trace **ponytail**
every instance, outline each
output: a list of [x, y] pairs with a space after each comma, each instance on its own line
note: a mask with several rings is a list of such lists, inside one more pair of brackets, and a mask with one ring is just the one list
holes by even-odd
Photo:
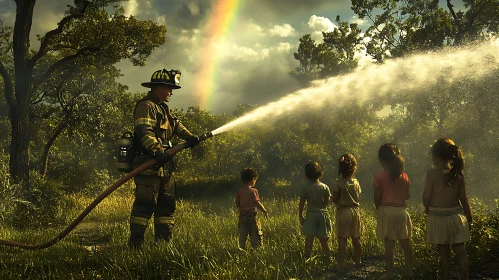
[[448, 185], [452, 185], [458, 175], [464, 176], [463, 172], [465, 163], [464, 162], [464, 157], [461, 148], [454, 143], [450, 138], [440, 138], [433, 144], [431, 149], [433, 157], [438, 157], [451, 163], [450, 177], [447, 183]]
[[459, 146], [455, 145], [450, 145], [447, 147], [448, 151], [449, 157], [451, 161], [451, 168], [450, 173], [455, 177], [458, 175], [464, 176], [463, 172], [464, 168], [464, 158], [461, 150]]
[[390, 143], [386, 143], [381, 146], [379, 150], [378, 157], [379, 159], [387, 164], [389, 168], [389, 172], [390, 178], [394, 181], [398, 179], [403, 172], [405, 167], [405, 162], [404, 158], [400, 154], [400, 149], [394, 144]]
[[405, 165], [405, 161], [403, 157], [399, 155], [394, 155], [390, 161], [388, 162], [390, 174], [390, 178], [394, 181], [398, 179], [403, 172], [404, 170]]

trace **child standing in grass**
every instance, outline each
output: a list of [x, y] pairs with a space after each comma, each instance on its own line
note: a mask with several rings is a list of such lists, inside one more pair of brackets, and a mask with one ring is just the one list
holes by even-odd
[[386, 274], [380, 279], [393, 279], [394, 251], [396, 241], [398, 240], [404, 251], [406, 270], [406, 278], [413, 279], [413, 255], [410, 240], [412, 232], [412, 223], [407, 208], [406, 200], [410, 199], [410, 182], [406, 173], [404, 173], [404, 160], [400, 153], [400, 149], [394, 144], [388, 143], [381, 146], [379, 150], [378, 157], [383, 170], [375, 175], [373, 180], [374, 190], [374, 201], [377, 211], [377, 224], [376, 233], [378, 238], [384, 241], [385, 249]]
[[261, 203], [259, 198], [258, 191], [254, 186], [258, 178], [258, 172], [250, 168], [248, 168], [241, 171], [241, 178], [243, 185], [236, 193], [235, 203], [239, 210], [239, 218], [238, 222], [239, 236], [239, 246], [241, 249], [245, 249], [246, 241], [249, 234], [251, 245], [254, 248], [262, 245], [263, 233], [261, 229], [261, 225], [259, 220], [257, 217], [257, 209], [261, 210], [268, 219], [269, 213]]
[[427, 173], [423, 200], [426, 212], [428, 214], [427, 225], [427, 232], [426, 241], [430, 244], [437, 245], [440, 257], [441, 279], [445, 280], [450, 278], [450, 247], [451, 245], [458, 258], [460, 274], [460, 279], [468, 279], [468, 258], [466, 254], [465, 245], [470, 239], [470, 230], [472, 226], [472, 215], [469, 201], [466, 194], [466, 187], [463, 173], [464, 167], [464, 158], [461, 150], [450, 138], [440, 138], [432, 145], [431, 152], [435, 168], [428, 171]]
[[[303, 227], [303, 231], [306, 236], [305, 247], [305, 257], [307, 260], [310, 258], [314, 240], [315, 237], [319, 238], [323, 252], [326, 257], [329, 257], [328, 239], [331, 234], [331, 222], [326, 208], [329, 202], [331, 194], [328, 186], [318, 180], [322, 177], [323, 173], [318, 163], [314, 162], [310, 162], [305, 167], [305, 175], [309, 182], [301, 190], [299, 206], [299, 219], [300, 223]], [[303, 213], [305, 202], [307, 202], [307, 209], [306, 218], [303, 217]]]
[[357, 167], [357, 163], [355, 157], [351, 154], [343, 154], [339, 160], [339, 178], [336, 185], [333, 189], [332, 201], [336, 204], [337, 208], [336, 213], [336, 231], [338, 239], [338, 260], [337, 267], [340, 271], [344, 268], [347, 240], [350, 237], [354, 248], [354, 259], [356, 266], [361, 266], [361, 248], [360, 237], [362, 233], [362, 228], [359, 205], [361, 189], [358, 180], [354, 178]]

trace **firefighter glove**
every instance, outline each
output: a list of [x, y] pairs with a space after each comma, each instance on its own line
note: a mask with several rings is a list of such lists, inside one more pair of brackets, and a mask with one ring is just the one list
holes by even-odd
[[193, 148], [197, 146], [200, 142], [199, 137], [197, 136], [190, 136], [190, 137], [186, 139], [187, 146], [191, 148]]
[[169, 162], [171, 158], [169, 154], [168, 154], [166, 149], [162, 151], [157, 151], [155, 155], [156, 160], [157, 160], [160, 165], [164, 165]]

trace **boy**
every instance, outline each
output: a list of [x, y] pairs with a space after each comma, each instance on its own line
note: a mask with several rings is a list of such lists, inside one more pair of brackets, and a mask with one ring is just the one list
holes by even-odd
[[268, 218], [269, 213], [261, 203], [259, 197], [257, 189], [253, 188], [258, 178], [258, 174], [254, 169], [248, 168], [241, 171], [241, 179], [244, 185], [237, 191], [235, 201], [236, 205], [239, 209], [239, 219], [238, 223], [239, 235], [239, 246], [241, 249], [245, 249], [246, 241], [248, 235], [250, 236], [250, 240], [252, 248], [261, 246], [263, 235], [259, 219], [257, 217], [257, 209], [260, 209], [265, 215]]
[[[318, 238], [320, 242], [324, 254], [326, 258], [329, 258], [329, 247], [327, 242], [331, 234], [331, 222], [326, 208], [329, 202], [331, 194], [329, 187], [320, 181], [320, 178], [324, 175], [319, 164], [315, 162], [310, 162], [305, 167], [305, 176], [309, 182], [303, 187], [300, 195], [299, 210], [299, 219], [300, 223], [303, 227], [303, 231], [306, 235], [305, 246], [305, 258], [306, 260], [310, 259], [314, 240], [314, 238]], [[307, 202], [307, 213], [305, 218], [303, 217], [303, 213], [305, 202]]]

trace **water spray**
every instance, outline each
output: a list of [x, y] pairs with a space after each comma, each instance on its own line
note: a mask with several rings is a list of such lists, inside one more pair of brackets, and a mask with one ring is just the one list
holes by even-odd
[[[152, 159], [142, 164], [132, 171], [121, 178], [111, 186], [104, 191], [88, 205], [80, 215], [66, 228], [54, 238], [44, 243], [36, 244], [26, 244], [0, 239], [0, 245], [3, 245], [11, 247], [16, 247], [29, 250], [35, 250], [44, 249], [52, 246], [69, 234], [92, 210], [103, 200], [126, 182], [144, 171], [156, 165], [158, 160]], [[179, 152], [189, 147], [189, 146], [185, 141], [184, 143], [178, 144], [167, 150], [167, 153], [172, 157]], [[199, 141], [201, 142], [206, 140], [214, 135], [212, 132], [208, 132], [199, 136]]]
[[213, 131], [214, 135], [246, 125], [255, 123], [259, 123], [263, 120], [268, 123], [283, 115], [287, 115], [302, 109], [310, 110], [319, 109], [326, 104], [333, 104], [336, 108], [352, 102], [361, 103], [381, 97], [394, 92], [399, 92], [407, 94], [417, 94], [422, 89], [443, 84], [451, 84], [461, 80], [478, 80], [484, 77], [489, 77], [499, 72], [499, 38], [482, 43], [463, 47], [448, 48], [442, 51], [432, 52], [384, 61], [384, 64], [375, 64], [360, 68], [348, 74], [328, 79], [315, 81], [311, 87], [300, 90], [285, 96], [278, 100], [255, 109]]

